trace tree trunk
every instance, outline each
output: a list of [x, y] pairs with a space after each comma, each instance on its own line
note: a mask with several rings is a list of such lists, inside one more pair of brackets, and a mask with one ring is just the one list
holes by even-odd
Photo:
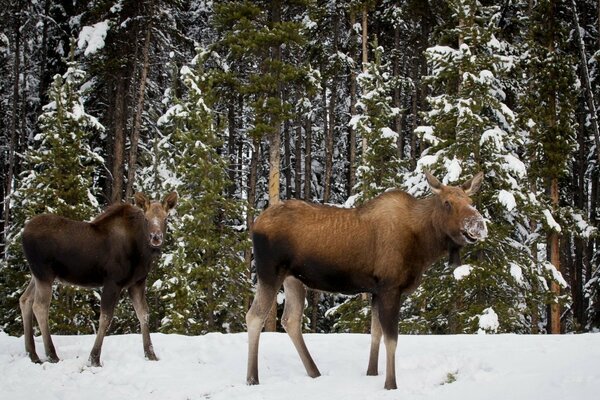
[[[353, 193], [354, 187], [356, 183], [356, 175], [355, 169], [356, 159], [356, 133], [353, 127], [351, 125], [348, 130], [348, 166], [347, 189], [347, 197], [350, 197]], [[350, 89], [350, 117], [352, 118], [356, 113], [356, 82], [357, 76], [355, 68], [356, 67], [350, 66], [349, 85]], [[350, 13], [350, 25], [351, 29], [350, 34], [350, 54], [353, 59], [356, 57], [355, 41], [354, 36], [354, 26], [356, 22], [356, 17], [353, 9]]]
[[[328, 204], [331, 200], [331, 184], [333, 169], [334, 136], [337, 95], [337, 65], [333, 64], [332, 68], [330, 94], [330, 98], [328, 110], [328, 128], [326, 134], [325, 152], [326, 156], [325, 163], [325, 176], [323, 202]], [[339, 15], [337, 9], [335, 9], [333, 19], [333, 54], [337, 54], [338, 50], [338, 39]]]
[[312, 175], [312, 123], [309, 116], [307, 117], [305, 130], [306, 134], [305, 141], [305, 177], [304, 200], [311, 201], [312, 197], [311, 191]]
[[19, 87], [21, 47], [20, 22], [20, 13], [15, 11], [14, 32], [13, 90], [12, 112], [10, 130], [10, 138], [8, 160], [8, 166], [6, 178], [6, 184], [4, 201], [3, 224], [3, 243], [7, 243], [7, 236], [10, 225], [11, 216], [10, 199], [13, 189], [13, 181], [15, 169], [15, 151], [18, 145], [19, 101], [20, 103]]
[[[560, 273], [560, 248], [559, 233], [554, 230], [549, 234], [550, 257], [550, 261]], [[551, 303], [551, 319], [550, 333], [555, 334], [561, 334], [561, 306], [557, 303]], [[552, 178], [550, 191], [550, 195], [553, 211], [558, 211], [559, 195], [558, 178]], [[551, 288], [552, 293], [559, 297], [561, 290], [560, 285], [554, 281], [552, 281]]]
[[[401, 88], [398, 84], [394, 89], [393, 97], [394, 105], [398, 110], [398, 113], [395, 117], [395, 129], [398, 135], [397, 144], [398, 159], [402, 160], [404, 156], [404, 138], [402, 122], [402, 114], [400, 111], [402, 106], [401, 97]], [[400, 67], [400, 29], [397, 25], [394, 30], [394, 44], [393, 67], [392, 73], [395, 78], [399, 78], [401, 74]]]
[[112, 171], [111, 203], [121, 202], [123, 193], [124, 158], [125, 148], [126, 102], [126, 78], [118, 76], [117, 81], [114, 116], [115, 117], [114, 124], [113, 140], [112, 159]]
[[236, 174], [236, 153], [235, 149], [236, 137], [236, 122], [235, 107], [234, 103], [236, 99], [233, 95], [229, 100], [228, 109], [228, 140], [227, 144], [229, 161], [228, 168], [228, 173], [229, 181], [228, 190], [229, 196], [234, 197], [236, 188], [235, 182]]
[[[252, 143], [252, 152], [248, 175], [248, 183], [247, 204], [246, 221], [247, 231], [251, 232], [254, 220], [254, 213], [256, 201], [256, 191], [257, 173], [259, 152], [259, 147], [260, 145], [258, 140], [254, 139]], [[247, 266], [247, 275], [248, 281], [251, 281], [252, 267], [252, 249], [245, 249], [244, 256], [245, 263]], [[252, 300], [247, 296], [245, 307], [248, 311]]]
[[292, 177], [291, 158], [290, 127], [289, 120], [286, 120], [284, 124], [284, 128], [283, 132], [284, 136], [284, 171], [285, 179], [286, 199], [292, 199]]
[[[366, 65], [368, 62], [368, 18], [367, 5], [366, 2], [363, 8], [362, 21], [362, 71], [366, 73]], [[364, 136], [362, 139], [362, 154], [363, 160], [366, 153], [368, 144], [366, 139]]]
[[143, 49], [143, 64], [141, 74], [133, 129], [130, 138], [130, 145], [127, 180], [125, 195], [125, 199], [131, 199], [133, 195], [134, 186], [136, 175], [138, 147], [140, 137], [141, 125], [145, 99], [145, 90], [149, 67], [149, 50], [151, 42], [152, 20], [152, 11], [151, 13], [152, 2], [150, 2], [149, 7], [150, 8], [148, 25], [146, 29], [145, 41]]
[[302, 134], [301, 136], [302, 129], [299, 124], [296, 129], [295, 154], [295, 199], [302, 199], [302, 181], [301, 177], [302, 169]]
[[[277, 117], [273, 116], [274, 130], [268, 137], [269, 143], [269, 178], [268, 182], [269, 202], [269, 206], [277, 205], [280, 201], [280, 177], [281, 155], [281, 125]], [[275, 298], [272, 306], [266, 321], [264, 329], [268, 332], [272, 332], [276, 331], [277, 319], [277, 303]], [[281, 22], [281, 0], [276, 0], [272, 2], [272, 22], [275, 24]], [[272, 48], [272, 57], [277, 61], [281, 61], [281, 48], [278, 46]], [[281, 85], [277, 85], [279, 86], [275, 97], [281, 102]]]
[[597, 116], [597, 110], [590, 80], [589, 71], [587, 65], [587, 59], [584, 41], [580, 33], [580, 26], [577, 9], [577, 5], [575, 0], [571, 0], [572, 11], [573, 15], [575, 36], [579, 51], [580, 61], [580, 68], [585, 96], [587, 101], [588, 111], [590, 118], [590, 123], [594, 137], [596, 152], [596, 157], [600, 165], [600, 135]]

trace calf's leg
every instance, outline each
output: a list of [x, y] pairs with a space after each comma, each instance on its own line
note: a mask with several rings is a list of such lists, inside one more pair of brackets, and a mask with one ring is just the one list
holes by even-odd
[[52, 282], [44, 282], [34, 278], [34, 298], [32, 308], [38, 323], [42, 336], [44, 344], [46, 355], [49, 362], [54, 363], [59, 361], [55, 348], [53, 344], [49, 330], [48, 315], [49, 317], [49, 308], [52, 295]]
[[35, 282], [33, 277], [24, 292], [21, 296], [19, 300], [23, 323], [24, 331], [25, 349], [32, 362], [37, 363], [41, 362], [36, 352], [33, 333], [33, 305], [35, 293]]
[[386, 351], [386, 376], [384, 389], [397, 389], [395, 369], [395, 353], [397, 345], [398, 335], [398, 327], [399, 313], [401, 298], [401, 293], [400, 289], [391, 289], [379, 294], [376, 301], [378, 310], [377, 311], [381, 325]]
[[114, 284], [105, 284], [101, 296], [101, 309], [98, 332], [92, 349], [89, 358], [90, 365], [96, 367], [100, 367], [100, 357], [103, 340], [107, 332], [113, 317], [115, 307], [122, 289]]
[[248, 353], [247, 376], [247, 384], [252, 385], [259, 384], [258, 373], [258, 351], [260, 334], [268, 314], [273, 304], [273, 301], [282, 282], [282, 278], [273, 279], [273, 282], [265, 283], [259, 277], [256, 294], [252, 304], [246, 316], [246, 320], [248, 333]]
[[377, 302], [377, 294], [372, 294], [372, 302], [371, 312], [372, 316], [371, 321], [371, 344], [369, 360], [367, 372], [367, 376], [374, 376], [378, 375], [378, 367], [379, 351], [382, 334], [382, 329], [381, 324], [379, 318]]
[[146, 299], [145, 286], [145, 279], [130, 287], [128, 291], [134, 307], [137, 316], [140, 322], [144, 353], [146, 358], [153, 361], [157, 361], [158, 359], [154, 351], [149, 332], [149, 313]]
[[308, 375], [313, 378], [319, 377], [321, 375], [310, 354], [303, 339], [302, 332], [302, 317], [304, 309], [304, 303], [306, 294], [306, 290], [304, 284], [296, 278], [289, 276], [284, 280], [285, 302], [282, 320], [282, 324], [292, 341], [300, 357]]

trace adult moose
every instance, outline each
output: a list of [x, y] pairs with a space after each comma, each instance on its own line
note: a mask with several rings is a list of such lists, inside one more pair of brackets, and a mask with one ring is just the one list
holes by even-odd
[[100, 320], [96, 339], [88, 359], [92, 366], [100, 366], [101, 346], [113, 316], [114, 309], [123, 289], [127, 289], [133, 303], [136, 314], [140, 322], [145, 356], [150, 360], [157, 360], [151, 341], [148, 326], [148, 307], [145, 295], [145, 283], [153, 260], [160, 252], [165, 232], [168, 212], [176, 206], [177, 193], [172, 192], [161, 201], [150, 201], [142, 192], [134, 195], [136, 206], [129, 204], [117, 204], [112, 206], [89, 223], [74, 221], [57, 215], [47, 214], [34, 217], [25, 226], [22, 239], [23, 248], [32, 274], [32, 279], [20, 299], [20, 305], [24, 327], [25, 348], [32, 362], [39, 363], [33, 338], [33, 314], [37, 320], [42, 336], [48, 362], [59, 362], [50, 334], [48, 324], [49, 307], [52, 294], [52, 284], [56, 280], [83, 287], [102, 287]]
[[301, 324], [305, 295], [305, 285], [318, 290], [351, 294], [366, 292], [372, 293], [371, 348], [367, 375], [377, 375], [379, 346], [383, 334], [386, 351], [386, 389], [396, 389], [395, 363], [401, 295], [412, 292], [419, 284], [425, 269], [442, 256], [449, 252], [453, 262], [459, 262], [458, 251], [464, 245], [477, 242], [487, 236], [487, 229], [483, 218], [475, 209], [469, 196], [478, 191], [484, 174], [480, 173], [459, 187], [445, 186], [426, 171], [426, 178], [434, 195], [424, 199], [417, 199], [402, 191], [389, 191], [354, 209], [345, 209], [291, 200], [268, 208], [256, 220], [252, 231], [253, 247], [258, 279], [256, 296], [246, 317], [249, 344], [247, 378], [247, 384], [258, 384], [258, 348], [260, 333], [277, 292], [283, 282], [285, 293], [285, 302], [282, 323], [297, 350], [309, 377], [319, 377], [320, 373], [308, 351], [302, 336]]

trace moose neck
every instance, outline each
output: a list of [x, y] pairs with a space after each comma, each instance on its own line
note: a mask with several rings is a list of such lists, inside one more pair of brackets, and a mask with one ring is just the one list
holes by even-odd
[[459, 246], [452, 241], [442, 229], [445, 223], [443, 205], [436, 195], [426, 198], [417, 200], [412, 214], [414, 218], [413, 222], [415, 231], [419, 238], [423, 253], [426, 256], [428, 265], [436, 261], [447, 253], [451, 248], [458, 252]]

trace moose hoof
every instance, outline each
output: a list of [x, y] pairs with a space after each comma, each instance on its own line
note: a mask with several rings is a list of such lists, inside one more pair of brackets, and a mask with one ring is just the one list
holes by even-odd
[[247, 385], [258, 385], [259, 383], [259, 382], [258, 378], [250, 377], [246, 380]]
[[376, 370], [374, 371], [367, 371], [366, 375], [369, 376], [378, 376], [378, 371]]
[[159, 360], [157, 356], [153, 353], [149, 354], [147, 354], [145, 355], [147, 360], [152, 361], [157, 361]]
[[384, 386], [384, 389], [389, 390], [393, 390], [397, 389], [397, 386], [395, 381], [393, 382], [386, 382]]
[[99, 357], [90, 356], [89, 360], [88, 361], [88, 365], [92, 367], [100, 367], [102, 366], [100, 362]]
[[48, 356], [47, 361], [51, 363], [58, 363], [60, 360], [56, 354], [53, 354]]
[[321, 373], [317, 370], [317, 371], [310, 372], [309, 371], [308, 376], [312, 378], [317, 378], [321, 376]]
[[38, 364], [42, 364], [42, 362], [37, 354], [30, 354], [29, 357], [32, 363]]

